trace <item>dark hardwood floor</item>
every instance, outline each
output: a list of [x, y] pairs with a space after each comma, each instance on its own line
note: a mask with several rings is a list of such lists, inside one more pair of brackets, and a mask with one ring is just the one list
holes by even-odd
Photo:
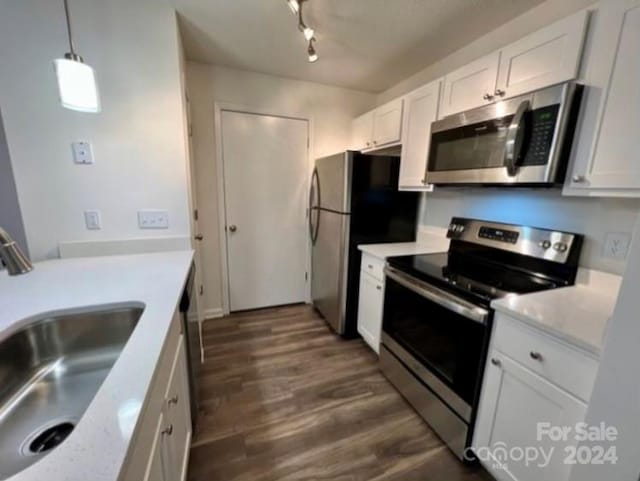
[[378, 371], [376, 355], [360, 340], [345, 341], [334, 335], [309, 306], [298, 305], [236, 314], [225, 318], [208, 321], [204, 324], [205, 363], [201, 371], [200, 416], [194, 434], [188, 478], [192, 481], [268, 481], [274, 480], [393, 481], [426, 481], [487, 480], [492, 479], [481, 469], [464, 467]]

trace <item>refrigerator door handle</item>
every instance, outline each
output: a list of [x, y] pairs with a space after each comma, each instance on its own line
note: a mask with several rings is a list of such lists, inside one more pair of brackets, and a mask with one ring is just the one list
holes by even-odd
[[[320, 189], [318, 172], [316, 167], [312, 175], [310, 192], [309, 193], [309, 228], [312, 245], [316, 243], [318, 236], [321, 212], [319, 207], [320, 205]], [[317, 201], [314, 206], [314, 196]], [[315, 217], [315, 224], [314, 221], [314, 215]]]

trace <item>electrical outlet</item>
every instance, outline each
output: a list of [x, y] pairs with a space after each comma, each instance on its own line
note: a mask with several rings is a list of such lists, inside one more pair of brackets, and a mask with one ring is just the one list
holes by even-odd
[[93, 154], [91, 144], [87, 141], [78, 141], [72, 143], [72, 147], [73, 157], [74, 163], [79, 164], [93, 164], [94, 162]]
[[138, 224], [140, 229], [169, 229], [169, 218], [168, 211], [164, 210], [140, 210], [138, 213]]
[[101, 230], [101, 221], [100, 212], [97, 210], [88, 210], [84, 212], [85, 223], [88, 230]]
[[607, 233], [605, 238], [604, 255], [607, 258], [617, 260], [625, 260], [630, 245], [631, 237], [629, 233]]

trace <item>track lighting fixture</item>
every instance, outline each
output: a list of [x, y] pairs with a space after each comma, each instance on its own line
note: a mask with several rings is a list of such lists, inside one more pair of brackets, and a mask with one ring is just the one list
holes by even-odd
[[308, 60], [312, 63], [318, 61], [318, 55], [313, 44], [316, 41], [315, 36], [315, 30], [305, 24], [303, 17], [303, 5], [306, 0], [286, 0], [292, 12], [298, 16], [298, 28], [308, 43], [307, 54], [308, 52]]
[[309, 41], [308, 52], [308, 60], [311, 64], [317, 61], [319, 57], [318, 56], [313, 44], [314, 39], [312, 37]]
[[300, 5], [298, 1], [296, 0], [287, 0], [288, 2], [289, 7], [292, 11], [294, 14], [298, 14], [298, 13], [300, 9]]

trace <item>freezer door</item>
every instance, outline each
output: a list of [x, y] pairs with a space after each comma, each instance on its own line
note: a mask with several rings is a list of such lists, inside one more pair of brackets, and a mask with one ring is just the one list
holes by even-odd
[[331, 156], [317, 159], [315, 168], [317, 173], [317, 196], [319, 200], [319, 207], [326, 210], [337, 212], [348, 213], [350, 204], [351, 178], [353, 153], [349, 152], [345, 152]]
[[346, 280], [348, 260], [347, 240], [350, 216], [348, 215], [319, 210], [317, 237], [312, 249], [312, 269], [311, 292], [314, 305], [333, 329], [340, 334], [344, 333], [345, 327], [344, 323], [346, 303]]

